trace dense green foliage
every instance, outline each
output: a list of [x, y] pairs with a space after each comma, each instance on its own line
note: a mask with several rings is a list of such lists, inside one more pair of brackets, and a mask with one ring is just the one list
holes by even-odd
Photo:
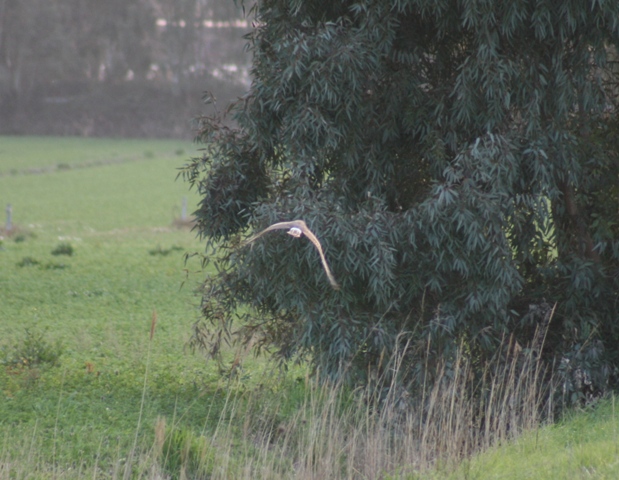
[[[478, 360], [491, 357], [511, 334], [521, 345], [539, 349], [541, 336], [535, 330], [548, 328], [543, 355], [558, 362], [566, 392], [579, 394], [605, 388], [619, 364], [617, 326], [619, 295], [618, 141], [616, 49], [619, 38], [619, 2], [406, 0], [349, 2], [265, 0], [252, 9], [255, 28], [247, 38], [253, 57], [253, 83], [247, 95], [230, 108], [239, 128], [225, 127], [221, 118], [204, 118], [199, 138], [205, 145], [204, 156], [189, 163], [183, 173], [202, 198], [198, 214], [200, 232], [222, 253], [215, 262], [219, 273], [206, 280], [203, 304], [204, 320], [195, 326], [195, 341], [218, 352], [221, 341], [236, 332], [240, 340], [275, 348], [283, 360], [305, 354], [321, 370], [337, 376], [344, 370], [360, 379], [406, 343], [411, 379], [422, 380], [423, 366], [433, 358], [449, 358], [461, 344]], [[312, 244], [274, 231], [247, 248], [240, 243], [245, 236], [277, 221], [304, 219], [322, 243], [341, 291], [331, 290]], [[242, 311], [238, 329], [233, 328], [241, 305], [252, 307]]]

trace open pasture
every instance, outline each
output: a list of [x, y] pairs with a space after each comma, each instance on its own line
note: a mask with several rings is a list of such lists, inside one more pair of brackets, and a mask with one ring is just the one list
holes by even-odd
[[[160, 329], [167, 329], [166, 320], [190, 322], [195, 315], [192, 279], [186, 289], [179, 289], [185, 278], [183, 260], [183, 253], [200, 250], [200, 244], [191, 231], [173, 227], [173, 219], [180, 217], [183, 197], [188, 196], [189, 212], [196, 201], [181, 182], [175, 182], [176, 168], [183, 160], [179, 142], [144, 142], [142, 148], [152, 148], [151, 158], [115, 164], [104, 164], [79, 168], [80, 163], [74, 153], [71, 167], [38, 173], [17, 173], [0, 177], [0, 201], [3, 211], [8, 204], [12, 205], [13, 235], [4, 232], [0, 254], [2, 303], [2, 321], [0, 331], [3, 339], [15, 340], [25, 327], [48, 328], [49, 339], [86, 338], [93, 332], [107, 332], [120, 343], [137, 332], [140, 317], [148, 325], [153, 308], [158, 311]], [[70, 140], [73, 150], [80, 148], [88, 156], [90, 140], [66, 139], [47, 139], [50, 158], [58, 159]], [[22, 138], [24, 156], [19, 171], [28, 171], [28, 145], [33, 141], [40, 154], [42, 138]], [[17, 160], [0, 154], [0, 170]], [[184, 145], [183, 155], [190, 155], [193, 145]], [[116, 142], [108, 141], [110, 152], [116, 151]], [[80, 348], [81, 354], [86, 354], [88, 348]], [[71, 250], [63, 252], [60, 245]]]
[[171, 159], [177, 156], [182, 157], [195, 152], [196, 147], [190, 143], [177, 140], [158, 140], [116, 139], [112, 140], [100, 138], [87, 139], [72, 137], [14, 136], [1, 137], [0, 150], [0, 175], [14, 174], [26, 172], [35, 172], [43, 170], [64, 169], [72, 167], [82, 167], [120, 163], [157, 158], [166, 158]]
[[[175, 141], [123, 141], [94, 139], [9, 137], [0, 139], [0, 228], [5, 229], [5, 207], [11, 203], [13, 232], [0, 231], [0, 447], [0, 479], [12, 462], [11, 473], [21, 478], [41, 478], [49, 468], [55, 476], [97, 464], [105, 471], [124, 462], [136, 439], [140, 447], [152, 444], [156, 418], [166, 418], [168, 424], [189, 425], [197, 431], [204, 428], [209, 410], [220, 411], [217, 402], [225, 398], [216, 369], [207, 365], [203, 357], [184, 348], [198, 313], [195, 291], [203, 274], [197, 257], [184, 262], [184, 254], [202, 251], [201, 243], [188, 228], [178, 228], [172, 223], [181, 217], [184, 196], [191, 214], [197, 198], [181, 180], [175, 181], [178, 167], [198, 150], [194, 144]], [[50, 365], [56, 349], [61, 353], [54, 367]], [[151, 323], [156, 316], [155, 335], [150, 339]], [[15, 455], [22, 467], [15, 467]]]

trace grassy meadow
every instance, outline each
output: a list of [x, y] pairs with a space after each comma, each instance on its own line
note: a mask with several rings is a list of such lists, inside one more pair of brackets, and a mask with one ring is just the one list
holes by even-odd
[[[4, 232], [0, 252], [0, 359], [6, 366], [0, 370], [0, 478], [4, 478], [2, 459], [27, 458], [29, 465], [10, 466], [12, 476], [24, 468], [24, 478], [39, 478], [50, 467], [54, 476], [87, 466], [121, 463], [136, 439], [151, 445], [158, 416], [200, 430], [218, 401], [223, 402], [226, 394], [216, 370], [205, 363], [204, 358], [186, 351], [184, 347], [197, 314], [195, 290], [201, 277], [199, 260], [184, 262], [184, 254], [203, 249], [192, 231], [176, 228], [172, 222], [180, 217], [184, 197], [188, 197], [189, 213], [195, 206], [197, 197], [176, 179], [177, 168], [198, 149], [194, 144], [175, 141], [124, 141], [15, 137], [0, 139], [0, 205], [12, 204], [14, 233], [10, 237]], [[37, 360], [42, 351], [47, 357], [61, 351], [56, 365]], [[156, 314], [156, 331], [150, 342], [152, 317]]]
[[[402, 410], [400, 397], [394, 389], [388, 408], [376, 408], [342, 388], [315, 384], [302, 366], [281, 374], [265, 361], [248, 359], [238, 379], [227, 379], [201, 355], [185, 348], [198, 313], [195, 291], [204, 275], [198, 257], [183, 261], [186, 253], [201, 252], [204, 246], [189, 229], [176, 226], [185, 196], [191, 213], [198, 198], [181, 180], [175, 181], [177, 170], [199, 147], [189, 142], [0, 136], [0, 418], [0, 479], [103, 479], [282, 478], [419, 479], [423, 478], [486, 479], [619, 478], [619, 418], [612, 398], [601, 403], [599, 408], [572, 414], [557, 424], [541, 428], [533, 412], [537, 395], [526, 385], [508, 391], [493, 404], [479, 406], [489, 418], [497, 418], [498, 429], [516, 430], [523, 435], [476, 436], [472, 422], [477, 407], [465, 404], [466, 366], [458, 378], [428, 392], [430, 411]], [[518, 430], [507, 419], [504, 407], [510, 395], [531, 396], [531, 412]], [[13, 232], [4, 232], [4, 208], [12, 204]], [[461, 457], [478, 446], [488, 447], [484, 453]]]

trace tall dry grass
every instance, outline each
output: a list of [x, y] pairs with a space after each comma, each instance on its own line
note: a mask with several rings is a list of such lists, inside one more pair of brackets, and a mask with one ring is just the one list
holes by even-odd
[[[378, 380], [372, 388], [353, 392], [341, 385], [321, 382], [307, 377], [303, 405], [290, 416], [278, 417], [278, 407], [286, 401], [271, 392], [254, 391], [240, 395], [231, 395], [215, 430], [208, 435], [193, 437], [190, 433], [174, 446], [184, 452], [176, 461], [176, 472], [168, 468], [172, 445], [165, 439], [174, 434], [174, 426], [164, 429], [160, 423], [155, 427], [158, 432], [152, 452], [156, 452], [150, 478], [165, 478], [165, 472], [176, 478], [201, 478], [224, 479], [232, 478], [301, 479], [413, 478], [425, 472], [451, 468], [471, 454], [512, 439], [525, 431], [538, 428], [544, 419], [552, 419], [551, 388], [542, 382], [548, 375], [534, 350], [524, 351], [513, 341], [506, 347], [507, 357], [486, 364], [481, 375], [475, 374], [471, 361], [462, 349], [449, 369], [445, 364], [434, 366], [435, 380], [417, 395], [411, 394], [393, 382], [385, 384]], [[407, 352], [403, 351], [391, 360], [391, 369], [398, 371]]]
[[[481, 371], [462, 348], [453, 363], [427, 366], [428, 376], [434, 380], [413, 393], [394, 382], [378, 378], [371, 387], [353, 391], [343, 385], [321, 382], [311, 377], [305, 378], [301, 406], [291, 411], [281, 411], [289, 405], [290, 389], [259, 388], [243, 389], [230, 386], [224, 408], [213, 421], [204, 426], [202, 433], [183, 427], [173, 419], [160, 417], [152, 427], [154, 441], [150, 446], [138, 441], [137, 432], [131, 452], [118, 452], [118, 458], [109, 464], [87, 458], [76, 468], [58, 468], [37, 455], [37, 433], [25, 439], [18, 457], [0, 448], [0, 478], [27, 479], [31, 478], [70, 479], [74, 478], [139, 479], [352, 479], [415, 478], [449, 470], [471, 454], [512, 439], [523, 432], [537, 428], [546, 419], [552, 419], [552, 391], [547, 381], [548, 375], [535, 350], [522, 349], [514, 342], [507, 342], [503, 356], [485, 365]], [[397, 378], [407, 353], [405, 348], [389, 362], [390, 379]]]

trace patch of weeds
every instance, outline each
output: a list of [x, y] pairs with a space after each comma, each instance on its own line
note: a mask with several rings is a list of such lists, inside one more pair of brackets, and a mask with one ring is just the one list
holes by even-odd
[[29, 368], [37, 366], [48, 366], [52, 367], [57, 365], [65, 348], [59, 340], [52, 344], [47, 338], [47, 328], [42, 331], [26, 328], [24, 330], [24, 337], [11, 346], [2, 346], [1, 350], [0, 361], [3, 365], [10, 367], [24, 367]]
[[83, 294], [88, 297], [100, 297], [106, 294], [106, 291], [97, 289], [98, 290], [88, 291], [84, 291]]
[[192, 216], [190, 216], [186, 218], [174, 218], [172, 225], [177, 228], [182, 229], [186, 228], [191, 229], [196, 225], [196, 218]]
[[144, 152], [144, 157], [148, 159], [151, 159], [155, 157], [155, 156], [154, 152], [148, 150]]
[[0, 232], [5, 236], [13, 239], [14, 243], [22, 243], [29, 239], [36, 238], [36, 235], [32, 232], [27, 231], [20, 227], [15, 225], [10, 229], [12, 230]]
[[30, 256], [27, 256], [22, 258], [23, 259], [16, 264], [19, 268], [38, 266], [45, 270], [60, 270], [64, 269], [69, 268], [69, 265], [62, 263], [49, 262], [43, 265], [40, 261]]
[[51, 252], [52, 255], [63, 255], [72, 256], [74, 253], [74, 249], [70, 243], [59, 243]]
[[50, 262], [48, 263], [42, 267], [46, 270], [60, 270], [68, 268], [70, 266], [62, 263], [59, 263]]
[[57, 165], [57, 169], [62, 171], [63, 170], [70, 170], [72, 166], [66, 163], [58, 163]]
[[174, 245], [169, 248], [165, 249], [158, 245], [155, 249], [149, 250], [149, 254], [154, 256], [157, 255], [166, 256], [175, 251], [180, 251], [184, 250], [184, 248], [179, 246]]
[[184, 149], [180, 148], [175, 150], [175, 154], [178, 156], [181, 156], [185, 154], [185, 153]]
[[164, 470], [169, 474], [172, 479], [188, 478], [199, 479], [211, 478], [207, 471], [207, 467], [210, 462], [209, 447], [205, 436], [197, 435], [188, 428], [184, 427], [174, 427], [167, 430], [161, 450]]
[[16, 265], [21, 268], [25, 267], [36, 266], [40, 264], [40, 262], [34, 258], [29, 256], [25, 256], [27, 257], [23, 257], [21, 261], [19, 261]]
[[74, 291], [70, 291], [69, 290], [68, 295], [72, 297], [80, 297], [82, 296], [90, 298], [95, 297], [101, 297], [108, 294], [108, 292], [104, 290], [97, 289], [92, 291], [86, 290], [82, 292]]

